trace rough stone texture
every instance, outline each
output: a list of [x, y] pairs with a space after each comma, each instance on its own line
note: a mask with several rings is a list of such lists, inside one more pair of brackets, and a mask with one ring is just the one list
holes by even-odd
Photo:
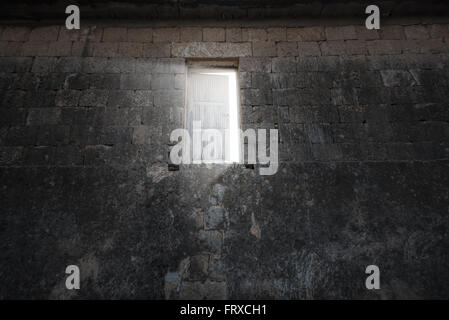
[[175, 57], [190, 57], [207, 58], [240, 57], [251, 56], [251, 43], [234, 43], [212, 42], [192, 42], [190, 43], [174, 43], [172, 50], [172, 55]]
[[[0, 298], [198, 298], [280, 298], [284, 299], [349, 298], [448, 298], [449, 240], [448, 234], [449, 180], [449, 64], [447, 24], [415, 25], [405, 23], [383, 27], [379, 32], [367, 33], [356, 26], [266, 27], [226, 27], [205, 31], [200, 26], [156, 28], [83, 26], [79, 33], [69, 33], [55, 26], [35, 27], [4, 26], [0, 33], [0, 190]], [[169, 133], [184, 124], [185, 58], [222, 58], [237, 57], [239, 65], [242, 128], [279, 128], [280, 168], [274, 176], [259, 176], [258, 167], [211, 165], [181, 166], [178, 171], [168, 171]], [[65, 267], [70, 264], [81, 266], [81, 291], [65, 291]], [[381, 270], [381, 290], [369, 291], [364, 288], [366, 265], [377, 264]], [[56, 42], [71, 50], [56, 50], [50, 45]]]
[[204, 28], [203, 31], [203, 41], [214, 42], [226, 41], [225, 40], [225, 29], [223, 28]]

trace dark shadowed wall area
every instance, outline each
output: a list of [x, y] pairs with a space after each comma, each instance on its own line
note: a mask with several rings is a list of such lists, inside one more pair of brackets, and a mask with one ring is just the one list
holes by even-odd
[[[226, 14], [210, 19], [189, 20], [195, 12], [203, 18], [219, 10], [197, 4], [184, 10], [176, 0], [167, 5], [153, 4], [152, 15], [170, 16], [164, 6], [174, 6], [170, 21], [131, 18], [139, 0], [130, 9], [86, 10], [92, 19], [84, 22], [81, 4], [81, 31], [67, 31], [63, 10], [55, 21], [34, 21], [32, 13], [55, 7], [10, 7], [9, 18], [4, 16], [0, 29], [0, 298], [88, 298], [313, 299], [449, 298], [449, 16], [440, 14], [442, 5], [426, 16], [401, 15], [401, 10], [412, 9], [400, 1], [389, 1], [392, 17], [383, 16], [380, 31], [364, 28], [364, 9], [350, 17], [335, 17], [322, 1], [300, 1], [295, 7], [258, 8], [254, 1], [242, 2], [246, 6], [224, 6]], [[257, 167], [213, 165], [182, 165], [178, 171], [168, 171], [169, 133], [184, 126], [186, 58], [237, 58], [240, 82], [242, 128], [278, 128], [279, 134], [280, 169], [274, 176], [261, 176]], [[72, 263], [81, 268], [81, 290], [65, 290], [65, 268]], [[365, 266], [377, 264], [381, 272], [381, 290], [365, 289]], [[121, 19], [113, 10], [129, 13]], [[298, 12], [307, 15], [308, 19], [295, 18]]]

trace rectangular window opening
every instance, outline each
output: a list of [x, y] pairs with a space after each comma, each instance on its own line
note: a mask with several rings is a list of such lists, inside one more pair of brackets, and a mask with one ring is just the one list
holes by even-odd
[[187, 70], [186, 111], [186, 128], [190, 135], [191, 141], [190, 154], [192, 158], [192, 163], [240, 163], [241, 159], [239, 87], [238, 82], [238, 72], [236, 68], [218, 67], [206, 67], [202, 65], [190, 65]]

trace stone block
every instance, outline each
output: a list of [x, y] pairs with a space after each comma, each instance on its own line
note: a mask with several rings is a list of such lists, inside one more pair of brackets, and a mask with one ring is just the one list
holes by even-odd
[[225, 211], [223, 207], [217, 206], [211, 206], [206, 212], [204, 218], [205, 230], [212, 230], [221, 229], [224, 227], [225, 221]]
[[271, 41], [256, 41], [252, 43], [252, 48], [253, 56], [258, 57], [273, 57], [277, 55], [276, 46], [275, 42]]
[[20, 56], [22, 51], [22, 43], [20, 42], [6, 41], [1, 41], [0, 44], [0, 56], [11, 57], [16, 56]]
[[252, 73], [251, 76], [251, 88], [259, 89], [263, 89], [267, 91], [271, 91], [272, 88], [271, 83], [271, 75], [268, 73], [262, 73], [256, 72], [258, 73]]
[[203, 299], [223, 300], [227, 298], [227, 293], [226, 282], [216, 282], [208, 280], [205, 282], [195, 281], [193, 282], [183, 281], [181, 285], [180, 294], [180, 299], [205, 300]]
[[441, 39], [419, 39], [415, 40], [402, 40], [401, 42], [403, 53], [422, 54], [435, 54], [444, 53], [448, 51], [446, 43]]
[[130, 42], [138, 42], [145, 43], [152, 42], [153, 34], [153, 29], [149, 28], [128, 28], [127, 33], [127, 41]]
[[2, 145], [11, 146], [31, 146], [36, 144], [36, 138], [39, 130], [39, 126], [12, 126], [7, 129], [6, 135], [2, 136]]
[[93, 54], [93, 47], [89, 42], [83, 41], [72, 42], [71, 55], [71, 56], [80, 57], [91, 57]]
[[244, 57], [251, 56], [252, 52], [250, 43], [238, 43], [216, 42], [191, 42], [189, 43], [174, 43], [172, 49], [172, 55], [175, 57], [194, 57], [198, 58], [205, 57], [214, 57], [218, 58], [223, 57]]
[[225, 41], [225, 29], [223, 28], [203, 28], [203, 36], [202, 40], [204, 41], [211, 42], [221, 42]]
[[244, 72], [271, 72], [272, 68], [271, 62], [271, 58], [267, 58], [267, 57], [262, 58], [258, 57], [258, 58], [254, 57], [246, 58], [245, 57], [239, 59], [239, 71]]
[[276, 42], [277, 52], [277, 56], [279, 57], [292, 56], [297, 56], [298, 54], [298, 46], [297, 42], [278, 42], [277, 44]]
[[179, 89], [183, 90], [185, 88], [186, 82], [186, 75], [184, 74], [175, 74], [174, 87], [175, 89]]
[[282, 27], [278, 27], [274, 28], [268, 28], [267, 31], [267, 40], [270, 41], [286, 41], [287, 37], [286, 32], [286, 28]]
[[225, 279], [225, 266], [223, 261], [221, 257], [211, 256], [209, 262], [209, 278], [216, 281], [224, 281]]
[[113, 126], [109, 127], [103, 127], [99, 137], [96, 133], [94, 136], [95, 139], [99, 139], [98, 144], [110, 145], [123, 144], [131, 144], [133, 135], [133, 128], [129, 127], [124, 127]]
[[30, 28], [26, 27], [19, 27], [9, 26], [11, 27], [6, 27], [4, 28], [2, 33], [1, 34], [0, 39], [4, 41], [8, 41], [19, 42], [28, 41], [31, 30]]
[[429, 33], [431, 38], [449, 38], [449, 24], [435, 24], [427, 26], [428, 30]]
[[147, 90], [115, 90], [110, 92], [110, 96], [108, 102], [108, 106], [115, 107], [130, 107], [145, 106], [149, 106], [153, 105], [153, 96], [151, 91]]
[[68, 144], [69, 140], [70, 132], [70, 127], [62, 125], [50, 124], [51, 125], [45, 124], [47, 125], [40, 125], [38, 128], [36, 140], [35, 145], [45, 145], [50, 146], [48, 145], [56, 146], [60, 147]]
[[61, 109], [59, 108], [30, 108], [28, 113], [27, 120], [27, 125], [46, 125], [57, 124], [59, 121], [61, 113]]
[[49, 73], [54, 71], [57, 59], [56, 58], [44, 57], [36, 57], [33, 63], [32, 67], [31, 72], [38, 73]]
[[386, 40], [398, 40], [405, 39], [404, 27], [399, 25], [385, 25], [387, 26], [382, 26], [382, 27], [379, 31], [380, 38]]
[[380, 73], [382, 77], [383, 84], [387, 87], [400, 86], [408, 86], [417, 85], [416, 81], [415, 80], [411, 74], [407, 71], [401, 70], [381, 70]]
[[[138, 126], [143, 123], [147, 124], [144, 118], [145, 114], [144, 115], [144, 111], [152, 108], [140, 107], [110, 107], [108, 106], [105, 110], [104, 115], [103, 122], [109, 125], [118, 126]], [[160, 123], [151, 123], [155, 126]], [[155, 130], [151, 132], [157, 132]]]
[[103, 42], [123, 42], [127, 41], [127, 29], [123, 27], [107, 27], [109, 28], [104, 28], [103, 32], [103, 36], [102, 38]]
[[153, 30], [153, 42], [179, 42], [180, 40], [180, 30], [177, 28], [157, 28]]
[[[173, 58], [169, 59], [156, 59], [151, 62], [150, 65], [144, 67], [147, 67], [152, 71], [150, 72], [159, 73], [184, 73], [185, 71], [185, 63], [184, 59], [180, 58], [174, 59], [176, 58]], [[146, 72], [145, 71], [146, 68], [142, 68], [142, 72]]]
[[84, 107], [104, 107], [107, 105], [108, 99], [108, 91], [106, 90], [94, 90], [90, 89], [92, 90], [83, 90], [80, 97], [79, 102], [79, 106]]
[[27, 117], [28, 109], [22, 108], [0, 108], [0, 125], [5, 126], [24, 125]]
[[241, 101], [243, 105], [269, 105], [273, 103], [273, 100], [272, 93], [273, 92], [259, 89], [241, 89]]
[[133, 58], [121, 57], [117, 57], [119, 58], [111, 58], [106, 61], [105, 67], [102, 72], [109, 73], [119, 73], [123, 74], [130, 73], [134, 73], [136, 69], [136, 60]]
[[28, 107], [54, 107], [56, 99], [55, 101], [56, 94], [54, 90], [40, 90], [36, 91], [32, 90], [34, 91], [27, 91], [26, 94], [24, 104]]
[[242, 31], [242, 41], [266, 41], [267, 39], [267, 32], [265, 29], [259, 28], [243, 28]]
[[148, 144], [150, 143], [152, 138], [151, 135], [152, 131], [150, 127], [146, 126], [138, 126], [133, 128], [133, 134], [132, 143], [134, 144], [141, 145]]
[[80, 30], [72, 29], [70, 30], [64, 27], [61, 27], [59, 33], [58, 38], [58, 42], [64, 42], [79, 41], [85, 37], [85, 33], [89, 31], [86, 29], [78, 29]]
[[23, 44], [22, 49], [22, 56], [48, 56], [49, 44], [49, 42], [37, 41], [28, 41]]
[[358, 35], [357, 35], [355, 26], [338, 26], [336, 27], [327, 27], [325, 28], [326, 38], [328, 40], [343, 40], [354, 39], [358, 39]]
[[150, 83], [151, 85], [151, 75], [149, 74], [121, 74], [120, 77], [120, 89], [134, 89], [132, 90], [141, 89], [143, 90], [151, 88]]
[[404, 29], [405, 35], [407, 39], [427, 39], [429, 38], [429, 34], [427, 29], [426, 26], [422, 25], [411, 25], [409, 26], [405, 26]]
[[56, 72], [67, 73], [78, 73], [82, 71], [82, 69], [83, 59], [79, 57], [62, 57], [56, 60], [49, 60], [55, 65], [54, 69]]
[[178, 107], [180, 108], [184, 106], [184, 91], [182, 90], [155, 90], [154, 92], [153, 90], [154, 98], [154, 104], [156, 107], [169, 108]]
[[21, 90], [7, 90], [9, 91], [4, 91], [0, 96], [1, 106], [4, 108], [20, 108], [25, 106], [25, 96], [26, 92]]
[[48, 48], [48, 55], [51, 56], [59, 57], [70, 56], [72, 51], [72, 42], [70, 41], [64, 41], [66, 42], [58, 41], [54, 41], [49, 43]]
[[374, 41], [369, 41], [367, 42], [367, 46], [368, 50], [371, 55], [381, 55], [400, 54], [402, 51], [401, 44], [399, 41], [391, 40], [372, 40]]
[[154, 74], [151, 81], [151, 89], [174, 89], [174, 75], [172, 74]]
[[77, 90], [58, 90], [55, 98], [55, 102], [56, 106], [60, 107], [77, 106], [78, 104], [79, 99], [81, 95], [81, 91]]
[[4, 73], [10, 73], [29, 72], [31, 68], [33, 63], [33, 59], [32, 58], [14, 57], [1, 57], [0, 60], [0, 71]]
[[146, 43], [144, 44], [143, 53], [143, 57], [155, 58], [166, 57], [170, 57], [171, 45], [168, 43]]
[[281, 57], [277, 58], [273, 58], [272, 63], [272, 71], [275, 72], [284, 72], [289, 73], [296, 72], [296, 59], [292, 57]]
[[[375, 29], [367, 29], [366, 26], [355, 26], [356, 35], [357, 35], [356, 39], [361, 40], [375, 40], [380, 39], [379, 31]], [[383, 25], [382, 28], [384, 27]]]
[[182, 27], [180, 31], [180, 41], [183, 42], [191, 42], [202, 41], [203, 39], [203, 31], [201, 27]]
[[200, 231], [198, 235], [198, 247], [199, 247], [201, 251], [214, 254], [221, 254], [223, 240], [222, 233], [219, 231], [215, 231], [209, 230], [211, 231]]
[[29, 165], [48, 166], [54, 164], [55, 156], [55, 152], [56, 148], [48, 146], [38, 146], [32, 147], [24, 148], [24, 164]]
[[251, 86], [251, 73], [249, 72], [239, 72], [239, 84], [240, 88], [250, 88]]
[[302, 42], [298, 42], [298, 55], [301, 56], [319, 56], [321, 55], [321, 51], [318, 42], [304, 41], [300, 41]]
[[336, 41], [331, 40], [331, 41], [320, 42], [320, 49], [323, 56], [338, 56], [346, 54], [345, 42], [340, 40], [334, 40]]
[[306, 27], [302, 28], [287, 28], [287, 41], [320, 41], [325, 40], [325, 36], [324, 29], [323, 27]]
[[84, 154], [82, 150], [79, 146], [58, 146], [58, 148], [56, 148], [55, 157], [55, 164], [61, 166], [80, 166], [84, 164]]
[[367, 49], [366, 42], [362, 40], [346, 40], [345, 43], [345, 53], [348, 55], [363, 55], [367, 54]]
[[40, 41], [44, 42], [51, 41], [56, 41], [58, 38], [59, 31], [60, 27], [58, 26], [47, 26], [45, 27], [38, 27], [31, 30], [29, 37], [29, 41]]
[[[121, 75], [119, 74], [90, 74], [86, 76], [88, 76], [89, 86], [90, 88], [95, 89], [120, 89], [121, 81]], [[73, 88], [76, 89], [78, 88]]]
[[140, 43], [130, 42], [123, 42], [119, 43], [119, 48], [118, 50], [119, 56], [124, 57], [141, 57], [143, 56], [144, 48], [144, 44]]
[[208, 275], [209, 263], [209, 255], [203, 254], [201, 255], [195, 255], [190, 257], [187, 269], [183, 276], [183, 280], [192, 281], [205, 281]]
[[119, 44], [116, 42], [100, 42], [98, 43], [93, 43], [92, 45], [93, 49], [92, 54], [95, 57], [117, 57], [118, 55], [118, 48]]
[[243, 40], [242, 33], [242, 29], [240, 28], [226, 28], [226, 41], [229, 42], [242, 42]]
[[297, 87], [299, 83], [297, 80], [297, 74], [283, 73], [272, 73], [271, 75], [271, 79], [270, 83], [272, 84], [273, 89], [280, 89], [293, 88]]

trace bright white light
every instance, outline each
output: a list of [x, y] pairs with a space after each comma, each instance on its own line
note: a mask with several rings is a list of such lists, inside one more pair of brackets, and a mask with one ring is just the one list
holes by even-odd
[[239, 119], [238, 108], [237, 83], [237, 72], [233, 70], [226, 71], [208, 72], [201, 72], [201, 74], [209, 75], [213, 75], [228, 76], [228, 85], [229, 117], [229, 160], [226, 162], [236, 163], [240, 163], [240, 133], [238, 123]]

